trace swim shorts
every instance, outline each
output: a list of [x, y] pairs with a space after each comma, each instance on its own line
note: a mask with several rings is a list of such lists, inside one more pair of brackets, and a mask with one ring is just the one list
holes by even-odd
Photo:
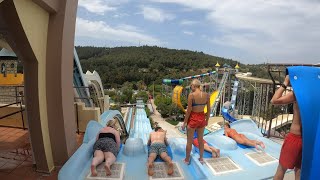
[[158, 155], [162, 155], [160, 154], [164, 152], [168, 153], [167, 150], [167, 148], [165, 144], [163, 143], [153, 143], [150, 145], [149, 154], [152, 153], [156, 153]]
[[284, 141], [284, 143], [281, 150], [279, 162], [284, 168], [292, 169], [297, 168], [301, 169], [302, 150], [302, 139], [301, 135], [296, 135], [292, 133], [288, 133]]
[[207, 123], [205, 119], [205, 113], [203, 112], [191, 112], [188, 123], [188, 127], [191, 128], [202, 128], [206, 126], [207, 124]]

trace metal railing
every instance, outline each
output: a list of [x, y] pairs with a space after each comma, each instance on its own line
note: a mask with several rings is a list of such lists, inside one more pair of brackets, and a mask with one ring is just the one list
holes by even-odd
[[[305, 66], [315, 66], [320, 67], [320, 65], [304, 64], [268, 64], [267, 68], [271, 81], [261, 80], [257, 81], [253, 80], [240, 79], [240, 87], [238, 91], [237, 106], [239, 116], [240, 115], [245, 115], [250, 116], [251, 119], [256, 122], [257, 126], [261, 129], [261, 133], [265, 136], [270, 137], [284, 138], [285, 134], [289, 132], [293, 117], [293, 104], [274, 106], [270, 102], [276, 90], [280, 86], [284, 79], [286, 74], [286, 68], [290, 66], [296, 66], [300, 65]], [[291, 90], [289, 87], [285, 93]]]
[[[18, 106], [19, 104], [20, 110], [12, 112], [9, 113], [4, 115], [0, 116], [0, 120], [14, 115], [20, 113], [21, 115], [22, 127], [24, 130], [28, 128], [25, 127], [23, 111], [25, 111], [25, 108], [23, 108], [24, 100], [24, 95], [19, 93], [21, 92], [19, 91], [18, 93], [18, 89], [23, 87], [24, 89], [24, 86], [4, 86], [0, 86], [1, 88], [5, 87], [8, 88], [12, 88], [14, 87], [15, 91], [15, 95], [5, 95], [1, 94], [0, 96], [3, 97], [11, 97], [15, 98], [15, 102], [10, 103], [5, 105], [0, 106], [0, 111], [3, 108], [10, 107], [8, 106], [14, 105]], [[12, 126], [0, 125], [0, 126], [5, 127], [14, 127]], [[20, 127], [15, 127], [18, 128]]]
[[[283, 105], [279, 106], [275, 106], [270, 104], [271, 106], [270, 111], [271, 117], [275, 118], [271, 119], [269, 124], [267, 137], [271, 136], [275, 137], [284, 138], [284, 135], [288, 133], [290, 131], [290, 127], [293, 119], [293, 104]], [[279, 87], [285, 78], [286, 73], [286, 68], [292, 66], [311, 66], [320, 67], [320, 64], [269, 64], [267, 65], [268, 69], [268, 73], [273, 83], [272, 85], [273, 93], [274, 94], [277, 88], [278, 85]], [[287, 89], [284, 93], [286, 93], [292, 89], [288, 88]], [[278, 80], [280, 81], [275, 81]]]

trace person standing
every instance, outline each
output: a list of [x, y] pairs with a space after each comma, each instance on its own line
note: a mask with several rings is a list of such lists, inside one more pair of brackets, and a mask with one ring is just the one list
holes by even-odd
[[294, 169], [295, 173], [295, 179], [300, 180], [301, 165], [302, 155], [302, 135], [301, 137], [302, 131], [301, 120], [299, 108], [295, 96], [293, 92], [289, 92], [283, 95], [287, 88], [290, 84], [289, 76], [286, 75], [284, 82], [276, 92], [270, 102], [275, 105], [284, 105], [293, 103], [293, 120], [290, 128], [290, 132], [286, 135], [281, 151], [279, 160], [279, 164], [275, 175], [273, 180], [282, 180], [287, 169]]
[[[182, 130], [184, 130], [187, 126], [187, 137], [186, 152], [186, 156], [184, 160], [184, 163], [189, 165], [190, 163], [190, 155], [192, 147], [193, 139], [195, 130], [196, 130], [198, 134], [199, 152], [200, 156], [199, 160], [202, 164], [203, 162], [204, 144], [203, 139], [203, 135], [205, 127], [207, 126], [210, 115], [210, 105], [209, 94], [205, 92], [204, 92], [200, 89], [201, 83], [198, 79], [194, 79], [191, 84], [190, 86], [192, 91], [189, 95], [188, 98], [188, 106], [183, 125], [182, 126]], [[207, 112], [205, 115], [204, 111], [204, 108], [207, 104]]]

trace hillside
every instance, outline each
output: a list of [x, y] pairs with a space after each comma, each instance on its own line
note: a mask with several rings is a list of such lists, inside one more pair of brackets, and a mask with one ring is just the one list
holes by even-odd
[[[186, 50], [182, 50], [170, 49], [153, 46], [129, 47], [117, 47], [113, 48], [95, 47], [88, 47], [90, 46], [82, 47], [78, 46], [76, 48], [84, 73], [88, 70], [92, 71], [95, 70], [99, 73], [105, 87], [103, 88], [119, 87], [125, 82], [137, 82], [141, 80], [145, 82], [148, 85], [154, 82], [160, 85], [163, 78], [179, 78], [191, 75], [195, 75], [216, 69], [214, 66], [218, 60], [220, 65], [226, 63], [234, 67], [237, 63], [236, 61], [219, 57], [208, 55], [201, 52], [197, 52]], [[239, 64], [243, 71], [254, 70], [253, 74], [262, 72], [259, 66], [252, 65], [248, 66], [241, 64]]]

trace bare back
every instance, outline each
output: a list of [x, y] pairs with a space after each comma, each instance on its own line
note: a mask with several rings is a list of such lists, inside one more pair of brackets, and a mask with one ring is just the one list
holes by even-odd
[[208, 97], [208, 93], [200, 91], [196, 91], [191, 94], [191, 97], [195, 100], [192, 102], [195, 102], [197, 104], [204, 104], [202, 105], [192, 106], [192, 112], [203, 112], [204, 110], [205, 104], [206, 106], [208, 101], [209, 101]]
[[297, 135], [301, 135], [302, 130], [301, 127], [301, 120], [299, 108], [297, 102], [294, 102], [293, 105], [293, 120], [292, 124], [290, 128], [290, 132]]
[[151, 144], [154, 143], [165, 143], [165, 132], [161, 132], [157, 131], [158, 132], [154, 132], [150, 133]]

